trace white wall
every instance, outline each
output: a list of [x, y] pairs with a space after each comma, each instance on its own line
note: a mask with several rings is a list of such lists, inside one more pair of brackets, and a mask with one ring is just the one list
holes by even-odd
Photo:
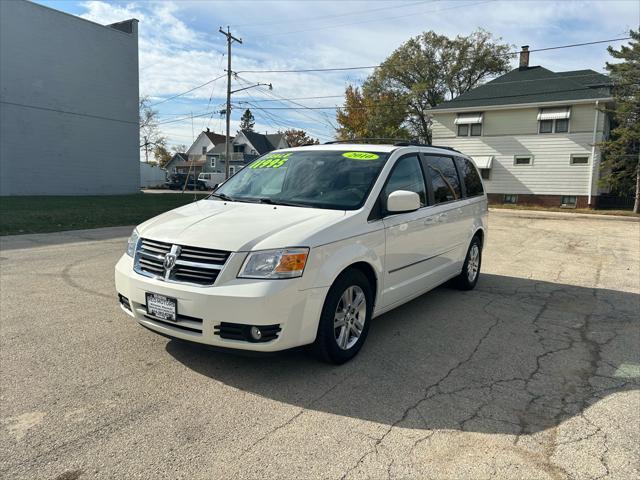
[[148, 187], [159, 186], [164, 184], [166, 180], [166, 171], [162, 169], [158, 166], [140, 162], [140, 179], [141, 187]]
[[94, 23], [39, 5], [22, 1], [1, 1], [0, 10], [0, 195], [119, 194], [137, 192], [139, 187], [138, 100], [138, 55], [137, 22], [134, 21], [134, 33], [128, 33]]
[[[537, 134], [537, 108], [484, 111], [483, 135], [479, 137], [456, 137], [455, 113], [434, 113], [433, 134], [433, 144], [452, 147], [470, 156], [494, 156], [490, 179], [484, 181], [488, 193], [540, 194], [555, 195], [588, 195], [590, 171], [593, 166], [593, 159], [591, 158], [595, 117], [595, 104], [573, 106], [570, 121], [570, 133]], [[533, 155], [533, 164], [529, 166], [514, 164], [514, 155]], [[588, 155], [590, 159], [588, 165], [571, 165], [571, 154]], [[601, 140], [604, 127], [604, 115], [600, 112], [597, 141]]]

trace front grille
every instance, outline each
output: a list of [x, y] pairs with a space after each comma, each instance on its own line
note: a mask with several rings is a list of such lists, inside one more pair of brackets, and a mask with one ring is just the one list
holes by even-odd
[[[139, 241], [136, 252], [134, 270], [140, 274], [171, 282], [186, 283], [204, 286], [213, 285], [219, 273], [229, 257], [230, 252], [183, 245], [178, 245], [144, 238]], [[166, 255], [172, 252], [176, 257], [175, 265], [168, 269], [164, 265]]]
[[280, 324], [256, 326], [260, 329], [261, 335], [260, 341], [253, 338], [250, 333], [251, 325], [230, 323], [226, 322], [222, 322], [218, 325], [214, 326], [214, 334], [219, 336], [223, 339], [246, 341], [255, 343], [258, 342], [267, 342], [276, 339], [281, 329]]

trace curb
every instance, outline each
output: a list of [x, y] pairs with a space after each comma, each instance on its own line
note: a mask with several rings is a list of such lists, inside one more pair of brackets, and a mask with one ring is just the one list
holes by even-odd
[[590, 214], [580, 213], [545, 211], [520, 209], [507, 209], [490, 207], [489, 212], [509, 215], [517, 218], [534, 219], [580, 219], [595, 220], [618, 221], [622, 221], [640, 223], [640, 217], [615, 215], [597, 214]]

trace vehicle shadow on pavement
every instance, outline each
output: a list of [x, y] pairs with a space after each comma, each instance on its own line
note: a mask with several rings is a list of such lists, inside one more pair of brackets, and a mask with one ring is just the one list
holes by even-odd
[[332, 366], [320, 363], [301, 349], [273, 355], [250, 356], [216, 351], [199, 345], [170, 341], [166, 348], [173, 357], [191, 369], [234, 388], [306, 409], [408, 428], [429, 429], [452, 429], [489, 433], [525, 434], [547, 429], [573, 417], [580, 417], [586, 408], [610, 394], [640, 388], [640, 325], [638, 319], [640, 295], [617, 291], [582, 287], [504, 276], [483, 274], [475, 291], [463, 292], [441, 287], [373, 320], [367, 342], [358, 357], [344, 366]]

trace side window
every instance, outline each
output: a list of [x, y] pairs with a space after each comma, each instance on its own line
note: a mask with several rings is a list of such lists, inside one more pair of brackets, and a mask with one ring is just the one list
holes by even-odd
[[438, 204], [460, 199], [461, 193], [460, 183], [453, 159], [449, 157], [426, 156], [426, 171], [431, 183], [433, 190], [435, 203]]
[[414, 192], [418, 194], [420, 198], [420, 202], [421, 206], [426, 206], [427, 202], [426, 189], [424, 179], [419, 160], [417, 156], [409, 156], [401, 159], [394, 167], [383, 190], [382, 195], [386, 206], [386, 199], [391, 192], [398, 190], [405, 190]]
[[467, 197], [479, 196], [484, 193], [481, 179], [475, 167], [470, 160], [458, 157], [457, 162], [461, 178], [464, 183]]

